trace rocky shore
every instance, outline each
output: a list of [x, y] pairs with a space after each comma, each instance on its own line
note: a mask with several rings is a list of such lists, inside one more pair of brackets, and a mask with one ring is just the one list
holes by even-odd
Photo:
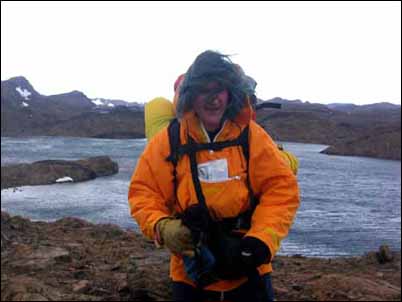
[[40, 161], [29, 164], [16, 164], [1, 167], [1, 189], [12, 187], [32, 185], [42, 185], [63, 182], [78, 182], [93, 179], [97, 177], [115, 174], [118, 172], [118, 164], [106, 156], [99, 156], [76, 161], [56, 160], [50, 160]]
[[354, 156], [362, 156], [394, 160], [401, 160], [401, 133], [400, 129], [387, 129], [387, 131], [367, 135], [353, 140], [343, 142], [339, 142], [320, 152], [322, 153], [331, 155]]
[[[144, 239], [142, 235], [131, 231], [126, 231], [114, 225], [96, 225], [77, 218], [65, 218], [52, 223], [40, 222], [32, 222], [27, 219], [1, 212], [1, 301], [31, 300], [42, 301], [55, 300], [76, 301], [80, 300], [91, 301], [171, 301], [171, 293], [168, 276], [169, 256], [166, 251], [156, 249], [153, 243]], [[378, 251], [357, 257], [328, 259], [308, 258], [296, 255], [287, 257], [277, 256], [274, 261], [273, 283], [277, 301], [294, 300], [316, 301], [331, 300], [355, 300], [368, 301], [401, 300], [401, 271], [400, 252], [393, 252], [384, 246]]]

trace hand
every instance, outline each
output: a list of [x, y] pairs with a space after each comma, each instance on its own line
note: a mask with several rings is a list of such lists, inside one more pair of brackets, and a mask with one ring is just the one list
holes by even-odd
[[172, 253], [186, 255], [193, 253], [194, 247], [192, 240], [191, 231], [187, 227], [183, 225], [180, 219], [169, 218], [165, 218], [156, 223], [156, 229], [159, 234], [161, 238], [161, 243], [169, 249]]
[[241, 240], [240, 247], [240, 260], [242, 264], [246, 270], [254, 269], [264, 263], [268, 263], [271, 259], [271, 254], [269, 249], [265, 243], [258, 239], [254, 237], [250, 237], [246, 236]]

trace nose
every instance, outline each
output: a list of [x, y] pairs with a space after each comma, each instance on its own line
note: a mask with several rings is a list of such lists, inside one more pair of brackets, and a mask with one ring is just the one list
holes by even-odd
[[205, 101], [208, 104], [217, 104], [219, 102], [219, 98], [218, 94], [215, 94], [211, 96], [206, 98]]

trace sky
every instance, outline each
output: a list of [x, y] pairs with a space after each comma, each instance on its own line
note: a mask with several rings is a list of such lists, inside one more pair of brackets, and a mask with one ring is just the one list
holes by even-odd
[[245, 72], [257, 81], [257, 97], [264, 100], [279, 97], [291, 100], [297, 99], [321, 104], [336, 103], [369, 104], [379, 102], [401, 103], [401, 2], [380, 1], [376, 2], [240, 2], [117, 2], [67, 2], [1, 1], [1, 81], [17, 76], [24, 76], [40, 94], [49, 95], [79, 90], [91, 98], [119, 99], [131, 102], [145, 102], [159, 96], [173, 99], [173, 83], [179, 75], [187, 70], [198, 54], [208, 49], [231, 55], [232, 61], [241, 65]]

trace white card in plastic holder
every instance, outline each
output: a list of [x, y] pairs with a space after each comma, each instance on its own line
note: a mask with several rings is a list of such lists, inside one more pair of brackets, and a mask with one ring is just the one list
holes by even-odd
[[225, 181], [229, 179], [228, 166], [227, 160], [225, 159], [218, 159], [220, 160], [215, 160], [204, 163], [198, 165], [198, 169], [199, 179], [202, 181], [212, 182]]

